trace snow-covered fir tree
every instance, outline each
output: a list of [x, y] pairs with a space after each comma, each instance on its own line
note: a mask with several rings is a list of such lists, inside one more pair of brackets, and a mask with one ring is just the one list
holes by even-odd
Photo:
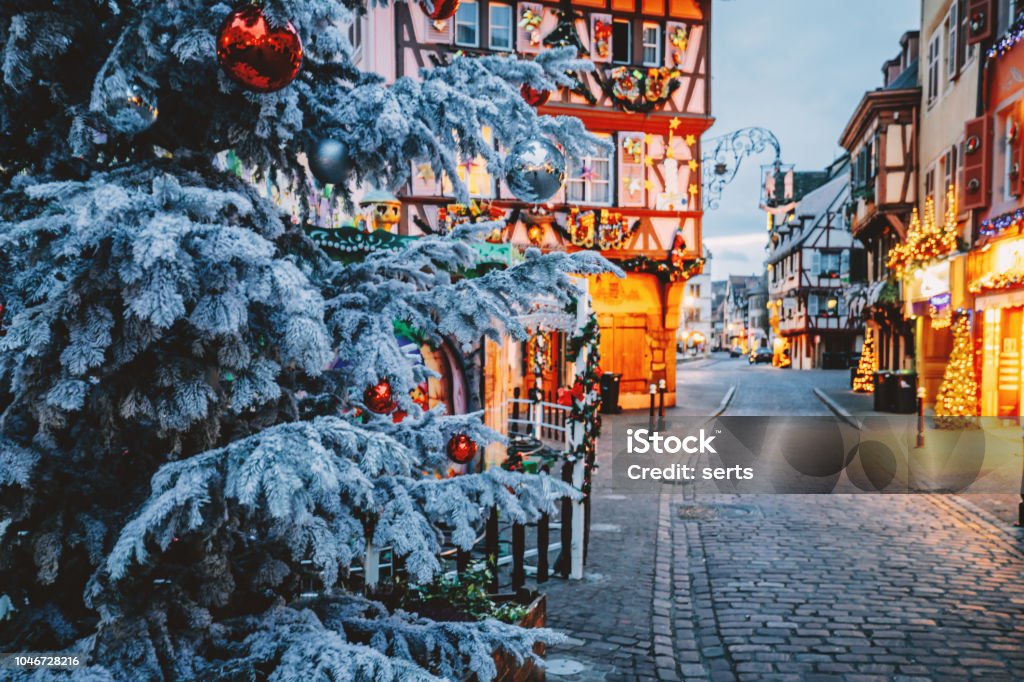
[[[228, 79], [216, 60], [219, 25], [236, 8], [213, 0], [21, 0], [0, 6], [3, 87], [0, 99], [0, 302], [5, 305], [0, 346], [0, 651], [76, 651], [89, 663], [72, 676], [89, 680], [394, 680], [490, 678], [495, 647], [525, 655], [543, 633], [494, 622], [441, 623], [389, 608], [341, 586], [350, 566], [359, 562], [368, 544], [393, 547], [412, 580], [428, 581], [439, 572], [442, 533], [468, 549], [489, 507], [520, 521], [532, 517], [566, 492], [559, 482], [502, 471], [437, 480], [450, 436], [462, 432], [482, 443], [493, 437], [474, 416], [425, 412], [408, 397], [424, 374], [405, 360], [393, 330], [400, 321], [432, 342], [525, 334], [517, 319], [537, 300], [567, 303], [571, 274], [603, 270], [600, 259], [529, 253], [521, 265], [467, 280], [451, 274], [474, 263], [472, 243], [493, 226], [433, 238], [347, 266], [332, 261], [252, 186], [214, 162], [229, 149], [246, 168], [271, 176], [296, 192], [310, 180], [299, 156], [322, 137], [341, 141], [349, 153], [349, 174], [336, 188], [344, 202], [361, 183], [395, 191], [407, 180], [413, 163], [429, 163], [465, 196], [456, 171], [458, 159], [481, 155], [499, 173], [503, 158], [480, 134], [485, 125], [503, 149], [520, 140], [547, 137], [576, 157], [597, 143], [575, 119], [539, 117], [518, 93], [524, 81], [539, 89], [572, 82], [564, 74], [586, 68], [569, 49], [551, 50], [532, 61], [493, 57], [465, 58], [391, 85], [352, 68], [345, 28], [363, 9], [360, 0], [268, 0], [259, 7], [273, 26], [293, 25], [303, 43], [302, 67], [294, 81], [276, 92], [256, 93]], [[374, 414], [362, 406], [364, 390], [384, 379], [389, 380], [405, 421]], [[43, 672], [30, 679], [62, 678], [63, 672]]]

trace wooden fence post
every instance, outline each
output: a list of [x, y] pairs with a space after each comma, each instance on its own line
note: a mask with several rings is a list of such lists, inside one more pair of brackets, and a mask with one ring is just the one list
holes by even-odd
[[543, 583], [547, 581], [549, 569], [548, 562], [549, 530], [550, 519], [548, 514], [542, 514], [538, 520], [537, 531], [537, 583]]
[[498, 574], [499, 537], [498, 516], [497, 509], [492, 509], [489, 516], [486, 524], [485, 539], [486, 565], [490, 575], [488, 588], [491, 593], [497, 593], [499, 585]]
[[524, 563], [525, 547], [525, 526], [522, 524], [513, 524], [512, 531], [512, 574], [511, 579], [513, 592], [518, 592], [525, 584], [525, 567]]

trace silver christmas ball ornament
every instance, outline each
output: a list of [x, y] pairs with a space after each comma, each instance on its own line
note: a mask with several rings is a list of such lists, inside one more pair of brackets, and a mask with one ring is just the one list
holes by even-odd
[[521, 140], [513, 146], [506, 158], [506, 182], [510, 190], [519, 200], [529, 203], [543, 203], [553, 197], [564, 184], [566, 172], [565, 157], [555, 145], [544, 139]]
[[315, 144], [308, 155], [308, 161], [310, 169], [316, 179], [323, 184], [339, 184], [343, 182], [350, 166], [348, 154], [345, 145], [340, 141], [329, 138], [321, 138]]
[[142, 133], [153, 125], [159, 116], [155, 98], [141, 87], [126, 86], [109, 88], [105, 94], [103, 112], [108, 128], [114, 132], [126, 135], [136, 135]]

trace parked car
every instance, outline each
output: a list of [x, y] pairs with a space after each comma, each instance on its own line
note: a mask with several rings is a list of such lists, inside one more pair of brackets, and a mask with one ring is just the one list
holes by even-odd
[[738, 358], [744, 354], [743, 348], [739, 345], [731, 346], [730, 353], [730, 358]]
[[765, 363], [770, 364], [772, 363], [773, 355], [772, 351], [766, 347], [760, 347], [751, 352], [748, 358], [749, 364], [760, 364]]

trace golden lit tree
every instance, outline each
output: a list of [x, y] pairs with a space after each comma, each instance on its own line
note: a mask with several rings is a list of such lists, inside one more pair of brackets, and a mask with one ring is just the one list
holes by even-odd
[[953, 346], [935, 404], [936, 426], [940, 428], [977, 428], [976, 418], [978, 411], [979, 389], [975, 374], [973, 344], [968, 313], [959, 311], [955, 315], [952, 327], [953, 335]]
[[874, 335], [871, 330], [867, 330], [865, 337], [865, 341], [861, 351], [861, 357], [855, 374], [853, 378], [853, 388], [854, 392], [872, 393], [874, 389], [874, 375], [878, 368], [878, 362], [875, 350]]

